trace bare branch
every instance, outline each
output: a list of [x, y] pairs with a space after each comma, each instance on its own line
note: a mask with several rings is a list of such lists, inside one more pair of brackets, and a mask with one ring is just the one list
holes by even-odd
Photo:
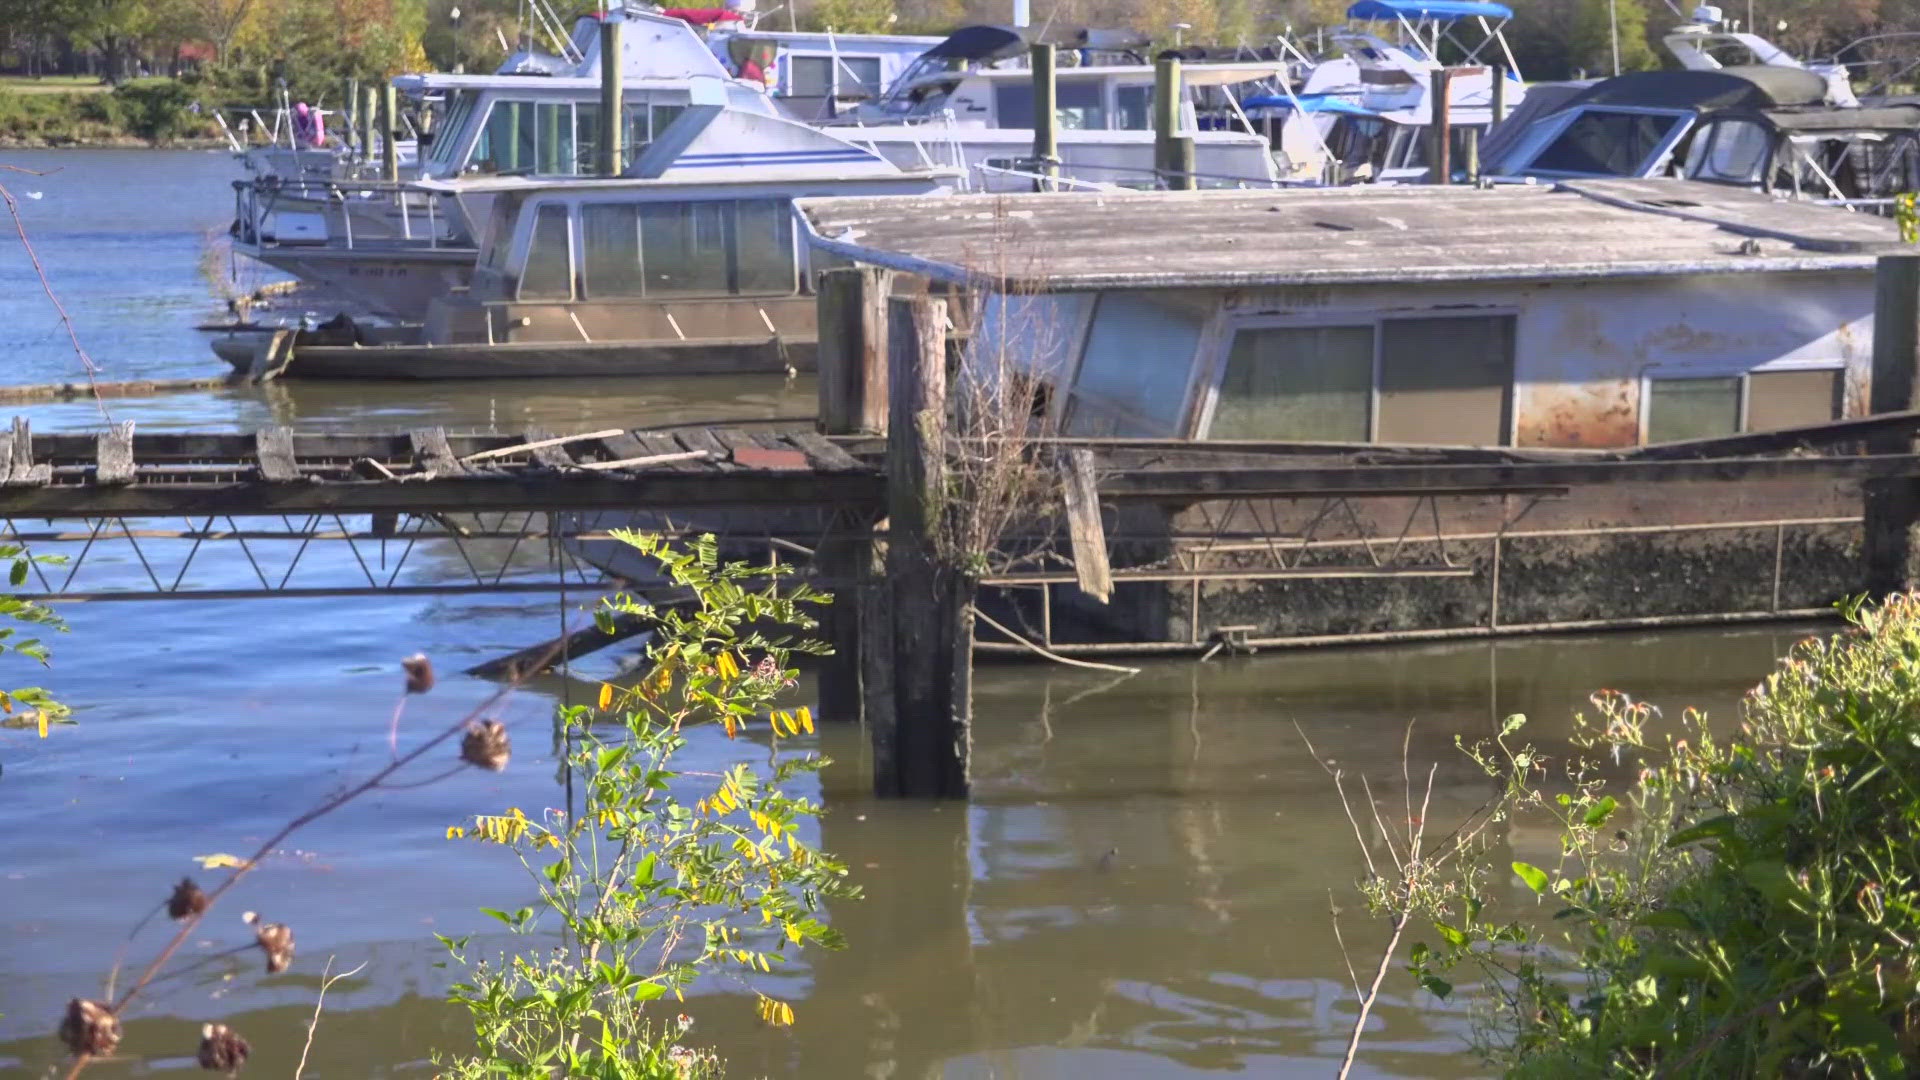
[[293, 1080], [301, 1079], [324, 1003], [325, 994], [334, 982], [356, 975], [367, 967], [370, 961], [364, 961], [353, 969], [329, 977], [330, 966], [334, 957], [330, 955], [323, 971], [323, 980], [319, 991], [313, 1016], [309, 1024], [306, 1040], [299, 1063], [293, 1076]]

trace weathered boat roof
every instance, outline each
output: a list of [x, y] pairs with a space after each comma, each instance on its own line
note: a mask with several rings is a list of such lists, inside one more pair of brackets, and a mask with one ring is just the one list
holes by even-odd
[[1392, 186], [1245, 191], [1076, 193], [995, 196], [809, 198], [796, 201], [815, 247], [848, 258], [947, 281], [981, 283], [1005, 289], [1071, 291], [1132, 287], [1249, 287], [1380, 282], [1524, 280], [1868, 268], [1877, 254], [1908, 249], [1891, 219], [1783, 200], [1729, 187], [1684, 181], [1607, 179], [1492, 188]]

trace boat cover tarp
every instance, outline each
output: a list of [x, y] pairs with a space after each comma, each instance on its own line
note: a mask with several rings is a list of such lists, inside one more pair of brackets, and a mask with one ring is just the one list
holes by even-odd
[[990, 25], [975, 25], [961, 28], [921, 55], [925, 58], [951, 58], [984, 62], [1007, 58], [1024, 53], [1027, 48], [1027, 40], [1020, 30], [1010, 27]]
[[1769, 66], [1737, 66], [1714, 71], [1692, 70], [1661, 70], [1629, 73], [1603, 80], [1565, 103], [1566, 109], [1584, 105], [1643, 106], [1653, 108], [1695, 109], [1706, 112], [1734, 109], [1762, 110], [1782, 106], [1819, 104], [1828, 90], [1824, 78], [1804, 69]]
[[1393, 21], [1402, 17], [1412, 20], [1427, 18], [1446, 19], [1481, 17], [1506, 20], [1513, 17], [1513, 11], [1505, 5], [1484, 0], [1359, 0], [1347, 10], [1346, 17], [1350, 19], [1381, 21]]
[[1529, 86], [1524, 97], [1507, 114], [1499, 124], [1493, 126], [1482, 139], [1479, 153], [1483, 162], [1494, 164], [1500, 163], [1509, 150], [1516, 145], [1535, 121], [1556, 112], [1568, 101], [1594, 85], [1591, 81], [1559, 83], [1536, 83]]

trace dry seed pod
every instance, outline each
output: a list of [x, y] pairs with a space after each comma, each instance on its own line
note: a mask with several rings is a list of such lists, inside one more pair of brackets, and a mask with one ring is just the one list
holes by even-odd
[[461, 759], [471, 764], [496, 772], [503, 771], [510, 761], [510, 741], [504, 725], [497, 720], [487, 720], [469, 724], [461, 745]]
[[250, 1045], [246, 1040], [227, 1026], [219, 1024], [207, 1024], [202, 1027], [202, 1038], [198, 1051], [198, 1061], [203, 1069], [234, 1074], [244, 1065], [250, 1053]]
[[209, 899], [191, 878], [183, 878], [175, 887], [167, 902], [168, 916], [176, 921], [203, 914], [209, 906]]
[[405, 692], [409, 694], [423, 694], [428, 692], [435, 686], [435, 678], [431, 661], [423, 654], [416, 654], [403, 660], [402, 665], [405, 672]]
[[70, 1001], [58, 1032], [63, 1043], [74, 1053], [98, 1057], [111, 1054], [121, 1039], [121, 1025], [108, 1007], [94, 1001], [76, 998]]
[[257, 942], [267, 957], [267, 974], [277, 974], [289, 968], [294, 955], [294, 941], [292, 931], [285, 924], [263, 923], [257, 913], [249, 911], [243, 914], [243, 920], [255, 928]]

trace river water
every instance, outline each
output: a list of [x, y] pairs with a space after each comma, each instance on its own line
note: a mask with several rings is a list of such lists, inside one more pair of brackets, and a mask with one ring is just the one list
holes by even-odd
[[[1487, 736], [1506, 713], [1529, 713], [1531, 739], [1554, 752], [1591, 689], [1617, 687], [1672, 710], [1691, 703], [1725, 715], [1805, 626], [1151, 661], [1133, 678], [1059, 668], [987, 663], [976, 674], [976, 798], [969, 806], [880, 803], [867, 797], [861, 733], [829, 724], [811, 741], [838, 761], [823, 777], [824, 845], [845, 859], [869, 896], [830, 910], [852, 946], [765, 984], [797, 1002], [799, 1024], [776, 1032], [755, 1023], [748, 997], [720, 986], [688, 999], [695, 1040], [719, 1048], [735, 1076], [921, 1078], [1183, 1077], [1234, 1071], [1263, 1076], [1331, 1076], [1356, 1009], [1329, 904], [1357, 966], [1369, 966], [1383, 937], [1352, 893], [1363, 858], [1326, 775], [1304, 749], [1296, 722], [1323, 755], [1398, 800], [1402, 733], [1412, 720], [1412, 770], [1439, 764], [1431, 822], [1447, 822], [1480, 805], [1488, 790], [1452, 743]], [[403, 597], [70, 605], [50, 672], [0, 665], [4, 684], [42, 679], [75, 707], [78, 723], [46, 738], [0, 727], [0, 1077], [52, 1075], [61, 1053], [50, 1033], [67, 998], [95, 994], [127, 931], [181, 874], [199, 873], [193, 855], [249, 851], [281, 823], [380, 762], [404, 654], [435, 656], [443, 684], [411, 705], [406, 730], [417, 733], [480, 702], [494, 686], [449, 673], [552, 634], [564, 611], [555, 597]], [[485, 931], [478, 907], [515, 908], [532, 892], [499, 851], [444, 840], [445, 827], [474, 812], [562, 805], [544, 735], [555, 703], [586, 698], [619, 664], [611, 650], [523, 690], [498, 711], [517, 731], [513, 768], [366, 799], [300, 833], [202, 925], [189, 959], [247, 940], [236, 913], [249, 908], [296, 926], [300, 956], [290, 974], [262, 981], [254, 955], [209, 963], [157, 987], [128, 1018], [127, 1056], [96, 1069], [104, 1077], [188, 1069], [201, 1022], [222, 1019], [252, 1039], [252, 1076], [292, 1076], [325, 966], [366, 969], [330, 989], [306, 1077], [427, 1076], [433, 1050], [463, 1045], [463, 1020], [440, 1000], [447, 976], [431, 934]], [[199, 269], [207, 236], [226, 227], [234, 165], [222, 154], [158, 152], [0, 153], [44, 177], [0, 171], [50, 278], [105, 379], [195, 377], [220, 370], [192, 326], [219, 311], [215, 287]], [[109, 401], [111, 416], [154, 428], [243, 429], [269, 422], [341, 428], [572, 429], [663, 420], [781, 416], [809, 411], [809, 386], [689, 383], [276, 387]], [[1357, 1076], [1476, 1076], [1462, 1010], [1418, 993], [1396, 972], [1372, 1021]], [[82, 370], [17, 238], [0, 237], [0, 348], [9, 384], [70, 381]], [[101, 411], [85, 402], [23, 408], [38, 430], [97, 426]], [[1551, 862], [1550, 836], [1506, 834], [1494, 858]], [[720, 768], [743, 748], [703, 737], [690, 749], [690, 768]]]

